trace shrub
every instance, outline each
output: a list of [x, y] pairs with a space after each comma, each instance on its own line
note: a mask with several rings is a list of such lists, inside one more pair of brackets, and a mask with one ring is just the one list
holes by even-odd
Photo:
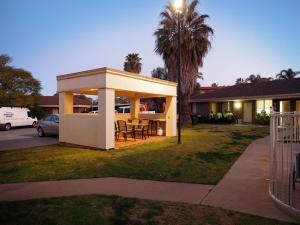
[[260, 124], [261, 125], [269, 125], [270, 121], [270, 117], [266, 112], [265, 110], [262, 110], [261, 113], [256, 113], [255, 120], [256, 118], [256, 123]]

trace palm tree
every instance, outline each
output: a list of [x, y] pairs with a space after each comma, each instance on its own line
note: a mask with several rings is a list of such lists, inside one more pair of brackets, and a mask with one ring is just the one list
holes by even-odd
[[279, 74], [276, 75], [276, 78], [279, 79], [292, 79], [296, 78], [296, 76], [300, 74], [300, 71], [294, 71], [290, 68], [287, 70], [281, 70]]
[[128, 54], [125, 58], [124, 66], [124, 70], [130, 72], [134, 73], [138, 73], [138, 75], [141, 71], [142, 64], [141, 62], [141, 58], [140, 58], [138, 53], [130, 53], [132, 54]]
[[[206, 55], [211, 47], [211, 43], [210, 39], [213, 34], [213, 29], [206, 24], [206, 19], [210, 16], [206, 15], [203, 15], [196, 11], [196, 7], [199, 2], [196, 0], [192, 0], [189, 5], [186, 0], [183, 3], [182, 13], [180, 14], [181, 18], [181, 54], [181, 67], [182, 71], [181, 86], [184, 110], [183, 115], [183, 123], [190, 123], [190, 106], [188, 100], [196, 85], [198, 76], [199, 68], [203, 66], [203, 59]], [[161, 14], [161, 20], [158, 28], [154, 34], [156, 37], [156, 46], [155, 51], [163, 58], [165, 65], [168, 70], [168, 76], [171, 81], [177, 81], [178, 71], [177, 73], [178, 67], [177, 57], [179, 45], [178, 44], [178, 34], [177, 13], [170, 3], [169, 3]]]
[[160, 67], [156, 67], [158, 68], [153, 69], [151, 73], [153, 78], [156, 78], [164, 80], [168, 80], [168, 72], [166, 68]]

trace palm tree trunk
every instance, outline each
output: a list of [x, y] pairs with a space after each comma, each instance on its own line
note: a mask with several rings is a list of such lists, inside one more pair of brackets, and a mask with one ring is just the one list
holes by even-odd
[[191, 96], [187, 95], [182, 95], [182, 123], [185, 125], [191, 125], [191, 107], [189, 101], [189, 97]]

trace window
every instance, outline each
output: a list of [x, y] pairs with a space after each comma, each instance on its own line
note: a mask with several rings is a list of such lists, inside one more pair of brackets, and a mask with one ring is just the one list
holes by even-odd
[[29, 111], [27, 111], [27, 116], [33, 118], [33, 116], [31, 112]]
[[264, 111], [268, 114], [270, 114], [272, 105], [272, 100], [257, 100], [256, 103], [256, 113], [262, 113], [260, 112]]
[[43, 120], [47, 121], [51, 121], [52, 120], [52, 116], [50, 116], [52, 115], [48, 116]]
[[291, 108], [290, 101], [280, 101], [280, 112], [290, 112], [291, 110]]
[[211, 102], [211, 112], [216, 113], [217, 111], [217, 103], [213, 102], [212, 104]]
[[223, 113], [231, 111], [230, 110], [230, 102], [223, 102], [222, 105], [222, 111]]
[[125, 108], [125, 113], [130, 113], [130, 108]]
[[58, 122], [59, 121], [59, 117], [56, 115], [52, 115], [51, 120], [53, 122]]

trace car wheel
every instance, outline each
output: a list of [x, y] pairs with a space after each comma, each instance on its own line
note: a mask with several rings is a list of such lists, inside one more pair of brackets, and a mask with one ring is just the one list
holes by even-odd
[[38, 136], [41, 137], [45, 136], [43, 129], [40, 127], [36, 130], [38, 131]]
[[32, 125], [35, 129], [37, 125], [37, 124], [36, 120], [35, 123], [34, 121]]
[[9, 131], [11, 129], [11, 125], [12, 124], [8, 123], [4, 125], [6, 126], [4, 127], [6, 131]]

